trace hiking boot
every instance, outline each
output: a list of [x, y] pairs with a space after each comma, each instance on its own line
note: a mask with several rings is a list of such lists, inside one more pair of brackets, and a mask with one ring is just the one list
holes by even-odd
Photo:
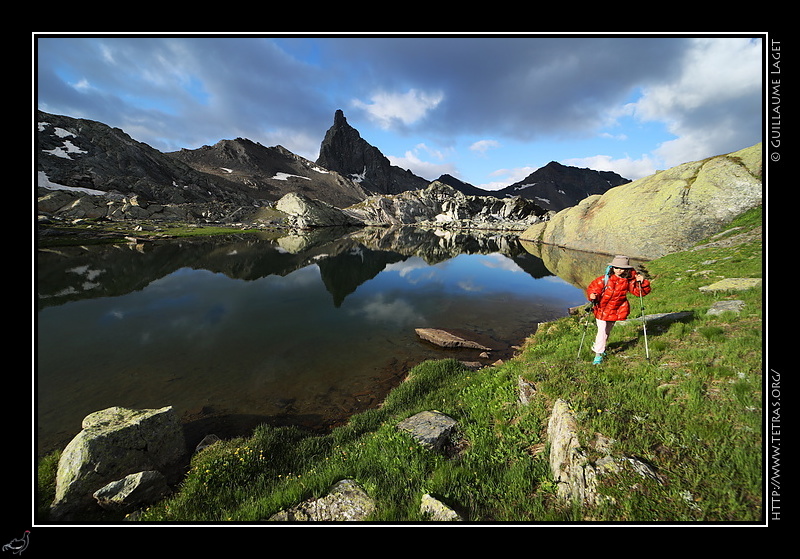
[[604, 354], [597, 354], [594, 359], [593, 362], [594, 365], [598, 365], [602, 363]]

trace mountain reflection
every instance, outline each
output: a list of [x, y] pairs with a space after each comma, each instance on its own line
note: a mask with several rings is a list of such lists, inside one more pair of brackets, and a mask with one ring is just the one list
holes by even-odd
[[447, 261], [461, 254], [503, 254], [535, 279], [551, 275], [540, 258], [525, 250], [514, 235], [468, 233], [407, 227], [403, 228], [367, 228], [350, 231], [327, 229], [276, 238], [265, 234], [246, 234], [163, 240], [125, 245], [101, 245], [74, 247], [44, 248], [37, 252], [37, 285], [39, 309], [78, 300], [122, 295], [142, 289], [156, 280], [184, 268], [201, 269], [236, 279], [251, 281], [273, 275], [284, 276], [312, 264], [317, 264], [323, 282], [337, 307], [363, 283], [373, 278], [389, 265], [417, 257], [429, 265]]
[[[322, 230], [279, 237], [261, 233], [165, 240], [127, 245], [43, 248], [37, 251], [37, 291], [38, 295], [36, 381], [39, 448], [43, 451], [65, 444], [80, 428], [81, 420], [89, 413], [112, 406], [143, 408], [174, 406], [186, 424], [215, 420], [214, 428], [236, 436], [259, 423], [303, 425], [312, 428], [325, 428], [380, 402], [411, 367], [425, 360], [452, 357], [485, 364], [513, 355], [513, 347], [535, 331], [538, 324], [565, 315], [568, 307], [584, 301], [583, 292], [550, 272], [541, 259], [523, 248], [515, 235], [473, 235], [462, 232], [380, 228], [343, 231]], [[495, 342], [491, 353], [441, 348], [420, 340], [416, 328], [464, 329]]]

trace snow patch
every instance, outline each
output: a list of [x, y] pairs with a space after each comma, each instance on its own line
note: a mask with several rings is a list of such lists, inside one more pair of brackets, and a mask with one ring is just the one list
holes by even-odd
[[358, 183], [362, 182], [365, 178], [366, 174], [366, 167], [365, 165], [364, 169], [361, 174], [352, 174], [350, 175], [351, 179], [352, 180], [357, 183]]
[[43, 171], [38, 171], [37, 178], [37, 186], [53, 190], [64, 190], [84, 193], [92, 195], [105, 195], [108, 194], [104, 191], [97, 190], [79, 187], [73, 187], [52, 183]]
[[272, 179], [279, 180], [287, 180], [291, 177], [299, 178], [307, 180], [311, 180], [310, 178], [281, 172], [275, 174], [272, 178]]
[[[81, 149], [76, 146], [69, 140], [64, 140], [63, 145], [51, 150], [41, 150], [45, 153], [58, 157], [68, 159], [72, 159], [71, 154], [83, 154], [87, 153], [86, 151]], [[75, 134], [64, 129], [56, 127], [53, 132], [57, 137], [62, 139], [72, 137], [76, 137]], [[50, 124], [46, 122], [39, 122], [38, 125], [39, 130], [42, 131]]]

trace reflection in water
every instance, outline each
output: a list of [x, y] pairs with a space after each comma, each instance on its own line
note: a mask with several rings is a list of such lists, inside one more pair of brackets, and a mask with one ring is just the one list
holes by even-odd
[[[411, 366], [425, 359], [451, 357], [478, 360], [477, 352], [454, 353], [419, 341], [413, 329], [423, 327], [470, 329], [510, 346], [532, 333], [537, 323], [565, 315], [567, 307], [584, 302], [581, 290], [550, 274], [540, 260], [521, 248], [514, 237], [477, 237], [410, 230], [364, 230], [328, 238], [267, 239], [250, 235], [156, 242], [133, 250], [117, 247], [87, 247], [38, 251], [37, 414], [40, 452], [63, 446], [78, 430], [86, 414], [111, 406], [142, 408], [173, 406], [186, 421], [219, 418], [211, 432], [232, 437], [262, 421], [324, 427], [379, 402]], [[220, 418], [226, 418], [230, 432], [225, 434]]]

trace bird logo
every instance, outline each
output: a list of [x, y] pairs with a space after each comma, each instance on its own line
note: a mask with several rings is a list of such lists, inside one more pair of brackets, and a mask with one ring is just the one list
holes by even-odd
[[28, 547], [30, 531], [26, 530], [22, 538], [15, 538], [10, 542], [4, 545], [2, 549], [4, 551], [10, 551], [14, 554], [20, 554]]

